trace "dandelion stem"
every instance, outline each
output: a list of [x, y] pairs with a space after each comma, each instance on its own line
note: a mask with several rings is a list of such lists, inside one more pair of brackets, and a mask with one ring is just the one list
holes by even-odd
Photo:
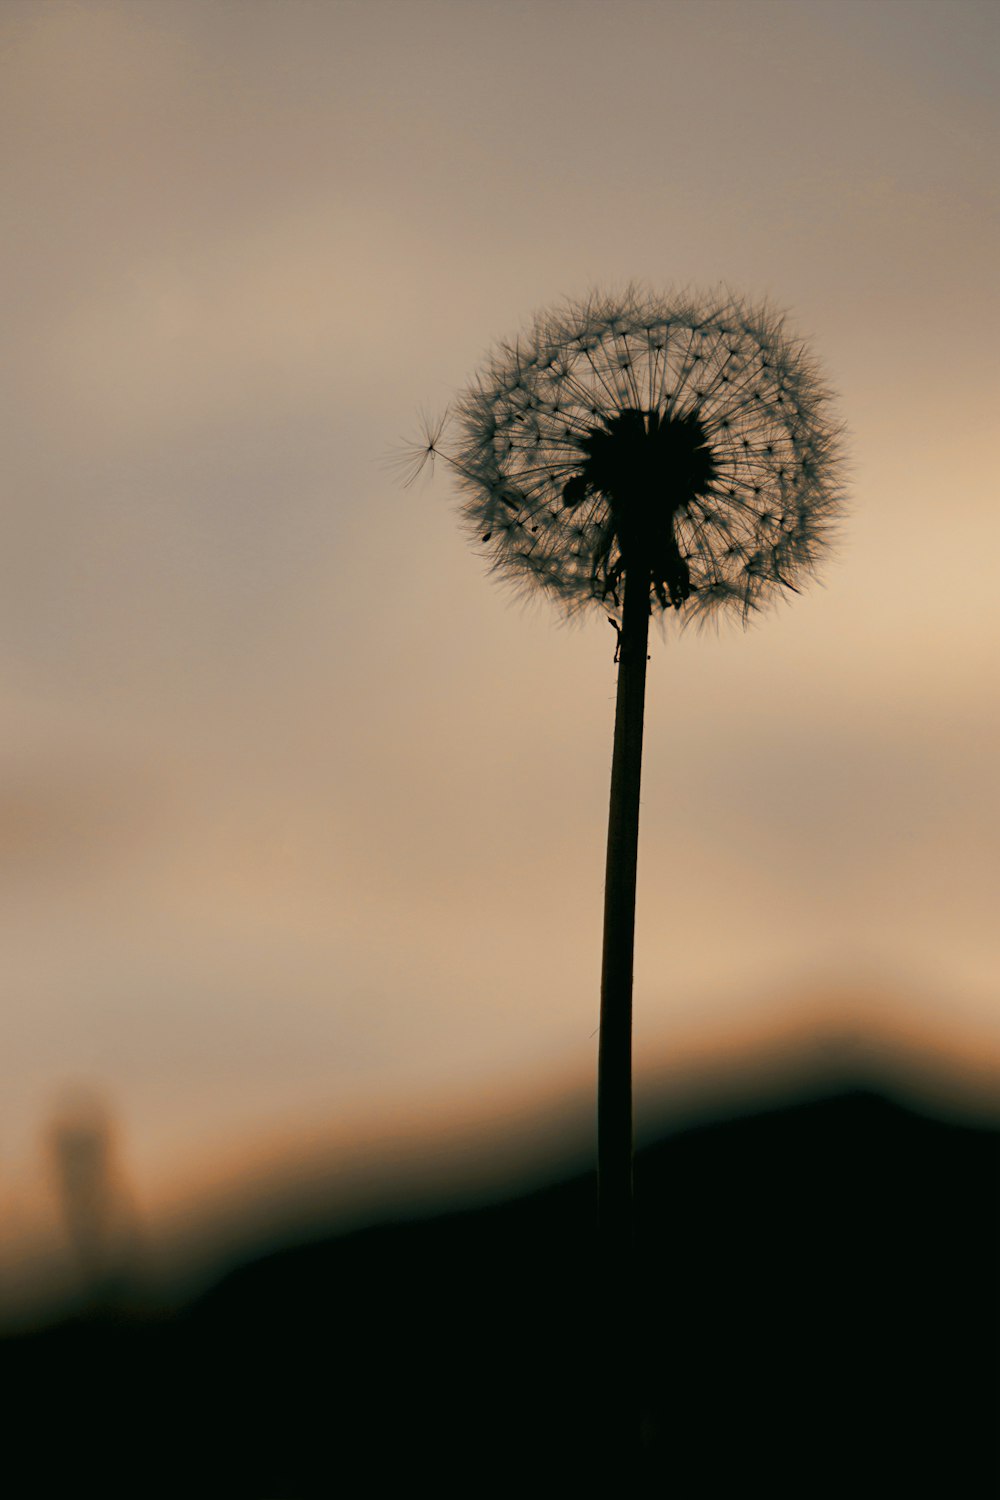
[[598, 1084], [598, 1161], [601, 1234], [604, 1243], [630, 1247], [632, 1234], [632, 1114], [631, 1049], [633, 968], [640, 787], [649, 614], [649, 590], [641, 571], [626, 578], [621, 636], [609, 816], [605, 889]]
[[598, 1077], [598, 1192], [606, 1350], [609, 1436], [628, 1440], [637, 1420], [630, 1396], [631, 1383], [633, 1219], [632, 1002], [639, 807], [650, 592], [650, 567], [634, 565], [626, 574], [620, 645], [606, 868]]

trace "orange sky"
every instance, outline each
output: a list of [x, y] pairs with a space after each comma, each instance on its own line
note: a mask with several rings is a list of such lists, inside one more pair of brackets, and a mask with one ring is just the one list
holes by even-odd
[[943, 1056], [997, 1057], [997, 506], [989, 454], [997, 403], [997, 12], [991, 4], [756, 0], [752, 3], [418, 0], [403, 3], [6, 3], [1, 17], [5, 522], [0, 571], [0, 860], [6, 1037], [0, 1057], [0, 1190], [14, 1219], [39, 1191], [42, 1131], [62, 1088], [82, 1082], [110, 1101], [134, 1177], [153, 1196], [188, 1170], [358, 1120], [399, 1119], [400, 1101], [495, 1100], [545, 1096], [539, 1079], [585, 1078], [594, 1055], [614, 662], [606, 625], [564, 629], [546, 607], [519, 609], [485, 579], [456, 527], [447, 475], [403, 492], [383, 465], [388, 450], [469, 378], [490, 346], [552, 300], [637, 278], [658, 289], [724, 283], [785, 306], [820, 358], [849, 428], [851, 511], [823, 585], [743, 633], [655, 639], [649, 677], [636, 969], [637, 1069], [770, 1032], [774, 1014], [820, 993], [842, 996], [847, 1029], [884, 1028]]

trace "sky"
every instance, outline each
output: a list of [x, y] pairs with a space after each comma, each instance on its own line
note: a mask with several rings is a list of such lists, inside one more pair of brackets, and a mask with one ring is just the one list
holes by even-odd
[[849, 504], [838, 547], [814, 587], [750, 628], [654, 636], [648, 684], [636, 953], [636, 1077], [686, 1080], [802, 1044], [861, 1049], [886, 1068], [908, 1056], [956, 1098], [984, 1098], [1000, 1079], [997, 738], [998, 515], [992, 445], [997, 399], [997, 8], [977, 0], [503, 0], [6, 1], [0, 14], [4, 539], [0, 563], [0, 951], [4, 953], [0, 1184], [12, 1246], [53, 1214], [45, 1131], [68, 1099], [90, 1092], [112, 1116], [142, 1214], [197, 1214], [198, 1193], [336, 1140], [341, 1162], [480, 1132], [484, 1154], [593, 1083], [615, 663], [605, 624], [563, 625], [548, 605], [513, 605], [465, 543], [445, 469], [405, 490], [386, 461], [480, 369], [490, 349], [550, 304], [635, 280], [660, 293], [725, 287], [784, 309], [819, 361], [846, 429]]

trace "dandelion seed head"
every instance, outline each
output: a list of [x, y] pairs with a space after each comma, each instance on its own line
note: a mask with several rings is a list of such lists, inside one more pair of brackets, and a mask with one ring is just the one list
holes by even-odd
[[440, 453], [454, 470], [461, 491], [463, 519], [496, 573], [516, 586], [540, 587], [571, 614], [592, 607], [617, 616], [625, 578], [646, 576], [652, 611], [672, 610], [683, 622], [733, 612], [745, 619], [787, 591], [798, 592], [829, 546], [842, 503], [839, 423], [810, 356], [772, 308], [716, 297], [696, 302], [685, 295], [657, 298], [631, 287], [618, 297], [594, 297], [539, 316], [527, 337], [500, 345], [425, 444], [418, 468]]

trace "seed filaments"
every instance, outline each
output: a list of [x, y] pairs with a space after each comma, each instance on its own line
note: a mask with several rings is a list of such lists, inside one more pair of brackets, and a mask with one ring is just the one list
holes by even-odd
[[[812, 361], [771, 309], [721, 297], [698, 305], [684, 297], [660, 299], [631, 288], [619, 296], [574, 303], [540, 318], [524, 338], [500, 346], [431, 436], [458, 478], [468, 532], [485, 551], [493, 570], [527, 592], [541, 589], [572, 614], [595, 606], [620, 618], [626, 573], [646, 577], [651, 612], [671, 612], [684, 623], [735, 613], [744, 620], [810, 576], [826, 549], [841, 507], [839, 428]], [[428, 459], [422, 447], [413, 453], [413, 473]]]

